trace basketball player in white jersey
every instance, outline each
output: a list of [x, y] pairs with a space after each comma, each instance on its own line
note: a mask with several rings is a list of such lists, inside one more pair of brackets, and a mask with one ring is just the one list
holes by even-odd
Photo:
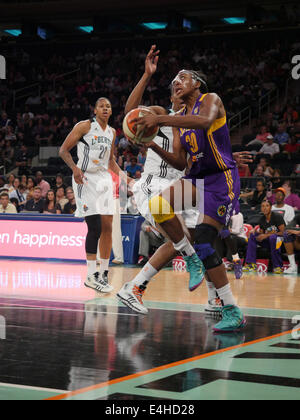
[[[149, 208], [149, 199], [159, 194], [183, 176], [185, 171], [182, 172], [175, 169], [164, 161], [152, 150], [148, 148], [146, 161], [142, 178], [134, 185], [133, 190], [138, 209], [142, 216], [147, 220], [155, 227], [160, 230], [160, 226], [156, 225]], [[174, 258], [177, 256], [177, 252], [174, 248], [172, 242], [167, 242], [159, 248], [153, 256], [136, 277], [130, 282], [125, 284], [117, 295], [121, 301], [135, 312], [147, 315], [148, 311], [144, 305], [142, 299], [148, 284], [154, 276]], [[157, 68], [158, 58], [159, 51], [155, 52], [156, 46], [153, 44], [146, 58], [145, 65], [145, 72], [141, 79], [133, 91], [128, 99], [125, 110], [125, 114], [138, 107], [141, 103], [144, 92]], [[208, 293], [208, 303], [205, 307], [205, 312], [220, 315], [222, 307], [216, 290], [207, 273], [205, 274]], [[186, 210], [181, 213], [181, 219], [186, 235], [193, 240], [194, 232], [201, 216], [197, 210]], [[171, 127], [161, 127], [158, 135], [154, 140], [160, 147], [171, 152], [173, 149], [173, 131]], [[173, 105], [171, 111], [167, 111], [163, 108], [159, 106], [152, 106], [150, 107], [155, 113], [160, 114], [175, 113], [181, 110], [184, 105], [173, 93], [171, 100]], [[252, 162], [251, 156], [246, 152], [234, 153], [235, 160], [242, 166]]]
[[[86, 251], [88, 274], [85, 285], [102, 293], [109, 293], [114, 289], [108, 282], [109, 263], [112, 247], [112, 224], [114, 212], [113, 184], [109, 169], [113, 171], [128, 183], [132, 181], [121, 170], [115, 161], [114, 148], [116, 133], [114, 129], [107, 124], [112, 114], [112, 108], [109, 100], [105, 98], [100, 98], [95, 105], [95, 119], [78, 122], [67, 137], [60, 150], [60, 156], [73, 171], [73, 187], [76, 200], [77, 210], [75, 216], [85, 218], [88, 229], [86, 240]], [[77, 145], [78, 161], [77, 166], [74, 162], [70, 152]], [[98, 242], [100, 254], [100, 271], [97, 270], [97, 258]]]
[[[148, 148], [146, 161], [142, 178], [132, 188], [138, 209], [142, 216], [152, 224], [155, 228], [161, 229], [155, 222], [149, 208], [149, 199], [159, 194], [167, 188], [185, 175], [184, 171], [178, 171], [164, 161], [152, 150]], [[144, 305], [142, 299], [148, 284], [154, 276], [174, 258], [178, 255], [171, 241], [161, 246], [150, 260], [136, 277], [130, 282], [125, 284], [117, 295], [120, 300], [134, 311], [143, 314], [147, 314], [148, 310]], [[146, 58], [145, 65], [145, 72], [140, 81], [135, 88], [128, 99], [125, 110], [125, 114], [138, 107], [141, 103], [144, 92], [153, 74], [156, 72], [159, 52], [155, 52], [156, 46], [152, 46]], [[182, 212], [182, 222], [186, 234], [191, 238], [198, 223], [200, 213], [196, 210], [187, 210]], [[154, 140], [162, 149], [172, 152], [173, 148], [173, 129], [170, 127], [162, 127]], [[209, 302], [206, 308], [206, 312], [219, 313], [221, 308], [215, 288], [206, 276], [209, 293]], [[166, 111], [163, 107], [155, 106], [148, 107], [158, 114], [177, 113], [185, 105], [172, 94], [172, 111]], [[199, 285], [203, 282], [199, 277]]]

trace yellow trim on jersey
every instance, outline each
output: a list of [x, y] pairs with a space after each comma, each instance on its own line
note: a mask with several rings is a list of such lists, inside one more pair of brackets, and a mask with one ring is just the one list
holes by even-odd
[[[214, 122], [207, 132], [207, 134], [211, 149], [214, 155], [216, 161], [219, 167], [223, 172], [225, 176], [229, 191], [228, 190], [228, 195], [232, 202], [235, 197], [233, 190], [233, 180], [231, 170], [228, 169], [219, 151], [218, 150], [217, 146], [213, 137], [213, 133], [225, 125], [227, 121], [227, 117], [225, 113], [225, 116], [221, 118], [215, 120]], [[200, 102], [199, 100], [199, 106], [204, 99], [208, 94], [208, 93], [202, 95]], [[186, 130], [180, 129], [183, 135]], [[198, 114], [200, 109], [197, 106]]]
[[228, 194], [229, 197], [232, 201], [235, 197], [235, 195], [233, 191], [233, 181], [231, 171], [230, 169], [229, 171], [220, 153], [217, 148], [217, 146], [214, 140], [212, 132], [211, 133], [209, 129], [208, 134], [208, 139], [213, 153], [217, 163], [220, 169], [222, 169], [226, 178], [227, 184], [229, 189]]
[[[200, 110], [200, 106], [202, 102], [204, 99], [208, 94], [203, 94], [203, 95], [200, 100], [198, 106], [193, 110], [192, 115], [199, 115]], [[196, 111], [198, 112], [195, 112]]]
[[212, 133], [216, 131], [225, 125], [227, 121], [227, 119], [226, 114], [225, 116], [219, 119], [216, 119], [208, 131], [210, 133]]
[[224, 170], [226, 167], [224, 163], [223, 161], [222, 163], [222, 159], [219, 152], [218, 151], [215, 143], [213, 139], [212, 134], [209, 134], [208, 137], [209, 143], [217, 163], [220, 169]]
[[200, 104], [203, 100], [208, 94], [207, 92], [206, 94], [202, 94], [204, 95], [202, 96], [200, 102], [199, 102]]

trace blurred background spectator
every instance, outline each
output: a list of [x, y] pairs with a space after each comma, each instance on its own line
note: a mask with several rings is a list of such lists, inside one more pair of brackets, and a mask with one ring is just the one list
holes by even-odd
[[68, 187], [66, 190], [66, 197], [68, 201], [65, 205], [63, 209], [63, 214], [67, 214], [71, 215], [75, 213], [76, 211], [76, 204], [74, 192], [72, 187]]
[[40, 187], [36, 186], [34, 189], [33, 194], [33, 198], [27, 202], [25, 206], [25, 210], [31, 212], [35, 212], [42, 213], [44, 209], [44, 200], [42, 197], [42, 192]]
[[46, 214], [61, 214], [62, 212], [62, 210], [60, 204], [56, 202], [56, 198], [54, 190], [51, 190], [51, 189], [47, 192], [44, 204], [43, 213]]
[[9, 196], [7, 192], [2, 192], [0, 195], [0, 213], [4, 214], [5, 213], [10, 214], [17, 213], [17, 209], [16, 208], [13, 204], [9, 202]]

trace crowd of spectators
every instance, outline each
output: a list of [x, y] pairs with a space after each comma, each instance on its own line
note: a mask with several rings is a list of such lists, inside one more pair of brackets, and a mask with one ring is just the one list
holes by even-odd
[[[65, 48], [58, 46], [55, 50], [39, 51], [17, 49], [8, 51], [8, 79], [0, 84], [0, 167], [4, 165], [6, 173], [18, 166], [21, 172], [29, 174], [31, 159], [37, 155], [40, 146], [60, 146], [73, 126], [79, 121], [92, 116], [95, 102], [101, 96], [109, 97], [113, 110], [112, 126], [116, 128], [118, 141], [124, 141], [121, 128], [126, 100], [143, 71], [147, 46], [136, 47], [98, 48], [81, 49], [73, 47]], [[145, 105], [159, 104], [167, 109], [170, 105], [170, 82], [179, 70], [183, 68], [202, 69], [208, 76], [208, 84], [210, 89], [220, 94], [225, 104], [228, 118], [247, 106], [252, 106], [254, 115], [260, 98], [274, 87], [283, 88], [290, 68], [291, 48], [282, 41], [269, 41], [266, 45], [248, 44], [246, 50], [244, 43], [233, 45], [228, 41], [208, 43], [206, 48], [200, 48], [192, 41], [180, 39], [162, 46], [158, 70], [145, 92], [144, 101]], [[28, 98], [18, 100], [18, 96], [14, 98], [12, 92], [32, 84], [38, 86]], [[290, 120], [289, 111], [285, 109], [288, 125]], [[126, 152], [126, 148], [121, 147], [121, 151]], [[67, 73], [65, 77], [60, 76]]]
[[[243, 136], [242, 144], [232, 146], [236, 152], [246, 150], [252, 154], [254, 162], [247, 167], [240, 168], [240, 174], [241, 178], [247, 178], [247, 182], [242, 180], [243, 193], [242, 198], [251, 200], [254, 193], [256, 200], [257, 189], [255, 193], [256, 180], [263, 181], [265, 193], [282, 186], [287, 178], [291, 178], [295, 189], [300, 191], [300, 109], [298, 98], [296, 96], [291, 102], [284, 106], [276, 105], [273, 111], [268, 113], [264, 119], [257, 120], [255, 125], [251, 126], [253, 131]], [[258, 201], [250, 207], [255, 207], [256, 204], [262, 204]]]
[[50, 214], [61, 214], [70, 215], [74, 214], [76, 210], [76, 206], [73, 188], [64, 184], [64, 178], [62, 174], [57, 174], [52, 186], [44, 178], [42, 172], [39, 171], [33, 176], [22, 175], [22, 177], [17, 177], [11, 173], [8, 178], [0, 175], [0, 213], [17, 213], [24, 212]]
[[[16, 51], [14, 59], [17, 64], [9, 64], [7, 82], [0, 85], [0, 168], [8, 175], [0, 177], [0, 212], [4, 213], [29, 211], [47, 214], [74, 214], [76, 207], [69, 170], [61, 164], [57, 176], [42, 173], [31, 166], [33, 158], [38, 155], [41, 146], [60, 146], [72, 128], [78, 121], [92, 117], [94, 104], [99, 96], [107, 96], [111, 101], [114, 113], [111, 124], [117, 131], [115, 156], [119, 165], [131, 178], [139, 179], [142, 175], [147, 153], [145, 149], [132, 146], [123, 135], [121, 127], [127, 98], [143, 71], [146, 49], [137, 47], [127, 48], [110, 48], [79, 51], [60, 51], [50, 54]], [[300, 210], [299, 192], [300, 188], [300, 101], [297, 96], [287, 104], [281, 102], [262, 119], [258, 117], [257, 109], [258, 99], [274, 88], [284, 89], [290, 68], [291, 47], [277, 40], [266, 45], [256, 45], [247, 49], [239, 47], [233, 48], [225, 42], [202, 49], [178, 41], [161, 54], [158, 71], [148, 87], [144, 97], [144, 105], [158, 104], [166, 108], [170, 106], [170, 80], [182, 68], [201, 68], [208, 76], [208, 85], [223, 98], [228, 118], [247, 106], [252, 108], [254, 118], [251, 132], [244, 136], [242, 143], [234, 146], [236, 151], [247, 150], [253, 154], [253, 164], [239, 168], [242, 184], [241, 204], [245, 222], [251, 223], [251, 216], [261, 215], [263, 205], [268, 199], [272, 206], [272, 211], [279, 211], [284, 217]], [[24, 101], [13, 100], [12, 91], [37, 82], [40, 88]], [[120, 205], [123, 212], [138, 213], [133, 197], [129, 192], [127, 202]], [[153, 234], [145, 227], [144, 236]], [[287, 225], [292, 220], [284, 220]], [[68, 73], [64, 78], [59, 76]]]

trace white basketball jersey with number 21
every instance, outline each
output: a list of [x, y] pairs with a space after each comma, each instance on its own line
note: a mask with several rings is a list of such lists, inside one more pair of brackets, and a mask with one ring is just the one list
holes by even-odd
[[89, 132], [79, 142], [77, 147], [78, 161], [77, 166], [84, 172], [95, 172], [99, 171], [108, 170], [109, 162], [111, 151], [112, 146], [114, 138], [114, 131], [109, 125], [104, 131], [98, 122], [94, 118], [91, 124], [91, 128]]

